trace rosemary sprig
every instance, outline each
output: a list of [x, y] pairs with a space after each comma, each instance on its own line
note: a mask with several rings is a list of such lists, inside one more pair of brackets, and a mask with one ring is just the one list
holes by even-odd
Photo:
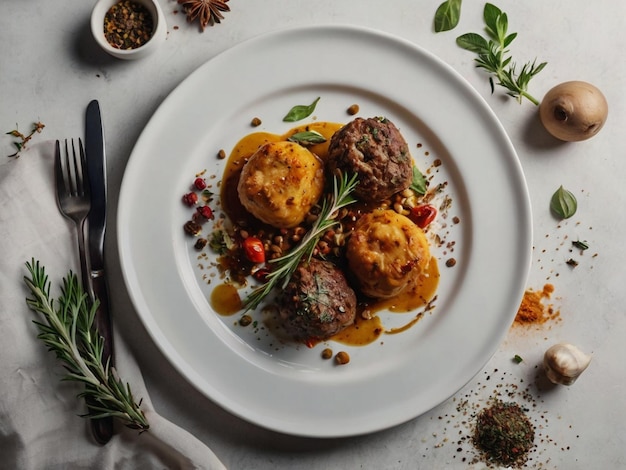
[[[525, 63], [518, 73], [510, 55], [507, 57], [508, 52], [507, 48], [516, 37], [517, 33], [508, 33], [508, 16], [494, 5], [487, 3], [484, 8], [484, 14], [485, 30], [489, 38], [489, 40], [476, 33], [469, 33], [459, 36], [456, 41], [459, 46], [477, 54], [478, 58], [475, 58], [476, 66], [485, 70], [495, 76], [498, 81], [496, 84], [510, 90], [506, 93], [516, 99], [521, 104], [524, 97], [537, 106], [540, 102], [527, 92], [529, 81], [547, 65], [546, 61], [536, 65], [536, 60], [531, 63]], [[494, 79], [491, 75], [489, 79], [492, 93], [494, 92]]]
[[98, 301], [90, 302], [75, 274], [70, 271], [64, 279], [58, 304], [50, 296], [50, 283], [44, 267], [34, 260], [26, 263], [31, 278], [24, 276], [24, 280], [32, 295], [25, 301], [32, 310], [41, 314], [45, 321], [33, 320], [39, 330], [38, 338], [62, 361], [67, 373], [64, 379], [83, 383], [86, 389], [78, 396], [87, 399], [88, 413], [82, 416], [93, 418], [113, 417], [121, 420], [127, 427], [144, 431], [148, 429], [149, 425], [140, 407], [141, 400], [137, 403], [128, 384], [124, 384], [119, 378], [115, 369], [108, 361], [103, 365], [102, 358], [104, 340], [95, 329], [94, 322]]
[[356, 173], [349, 180], [345, 172], [340, 179], [335, 177], [333, 183], [333, 193], [332, 200], [324, 199], [318, 217], [311, 228], [306, 234], [299, 245], [285, 255], [268, 262], [273, 264], [273, 268], [267, 276], [265, 284], [257, 288], [244, 299], [245, 311], [254, 310], [273, 289], [281, 283], [282, 289], [286, 286], [303, 257], [311, 258], [314, 249], [320, 238], [329, 228], [338, 223], [336, 216], [338, 211], [355, 201], [351, 194], [358, 183]]

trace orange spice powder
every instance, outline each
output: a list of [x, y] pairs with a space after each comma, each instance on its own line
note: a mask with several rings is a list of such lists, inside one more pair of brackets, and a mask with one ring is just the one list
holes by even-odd
[[553, 306], [544, 304], [544, 299], [549, 299], [554, 291], [554, 286], [546, 283], [541, 291], [537, 291], [530, 289], [526, 290], [516, 316], [514, 323], [518, 325], [543, 324], [547, 321], [555, 318], [559, 316], [560, 312], [554, 310]]

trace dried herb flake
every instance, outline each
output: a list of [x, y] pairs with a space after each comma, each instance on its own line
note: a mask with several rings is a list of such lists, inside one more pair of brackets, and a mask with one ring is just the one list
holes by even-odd
[[490, 462], [503, 466], [521, 466], [527, 459], [527, 455], [534, 445], [534, 428], [531, 422], [519, 405], [515, 403], [506, 403], [497, 400], [492, 406], [483, 410], [478, 414], [473, 441], [474, 445], [484, 453], [484, 457]]

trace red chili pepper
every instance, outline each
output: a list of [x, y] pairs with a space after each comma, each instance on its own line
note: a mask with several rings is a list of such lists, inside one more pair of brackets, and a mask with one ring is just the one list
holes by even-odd
[[197, 203], [198, 199], [197, 193], [191, 192], [186, 194], [182, 197], [183, 202], [189, 206], [193, 206]]
[[263, 243], [259, 238], [253, 237], [248, 237], [243, 240], [242, 246], [244, 250], [245, 255], [251, 262], [256, 263], [261, 263], [265, 262], [265, 252], [264, 248]]
[[437, 209], [433, 206], [429, 204], [422, 204], [411, 209], [411, 211], [408, 217], [419, 227], [423, 229], [429, 225], [435, 218], [437, 213]]
[[206, 181], [202, 178], [199, 177], [194, 180], [194, 185], [198, 190], [202, 190], [206, 188]]

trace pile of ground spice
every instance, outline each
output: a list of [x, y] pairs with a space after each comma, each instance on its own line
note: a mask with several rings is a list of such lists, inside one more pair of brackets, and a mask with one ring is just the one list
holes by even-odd
[[559, 317], [560, 312], [554, 309], [552, 305], [543, 304], [545, 299], [549, 299], [554, 291], [554, 286], [546, 283], [541, 291], [537, 291], [530, 289], [526, 290], [516, 316], [514, 323], [526, 325], [533, 324], [542, 324], [549, 320]]
[[489, 407], [484, 409], [478, 414], [473, 439], [474, 445], [484, 454], [487, 461], [499, 465], [508, 467], [512, 466], [517, 468], [525, 463], [528, 457], [528, 452], [534, 447], [534, 427], [522, 408], [518, 404], [511, 402], [506, 403], [497, 400]]

